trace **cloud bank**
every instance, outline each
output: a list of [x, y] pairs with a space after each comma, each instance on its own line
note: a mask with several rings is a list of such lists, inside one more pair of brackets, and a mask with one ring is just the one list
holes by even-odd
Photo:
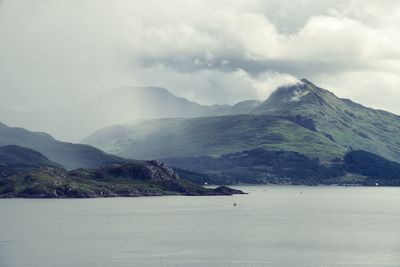
[[134, 1], [122, 0], [118, 1], [86, 0], [79, 1], [23, 0], [4, 0], [0, 5], [0, 105], [7, 110], [46, 109], [67, 107], [122, 85], [166, 87], [177, 95], [205, 104], [232, 103], [246, 99], [265, 99], [278, 85], [295, 82], [297, 78], [307, 78], [343, 97], [348, 97], [367, 105], [400, 113], [396, 99], [400, 99], [400, 60], [400, 2], [392, 0], [364, 0], [334, 1], [304, 0], [300, 1], [254, 0], [213, 1], [209, 0]]

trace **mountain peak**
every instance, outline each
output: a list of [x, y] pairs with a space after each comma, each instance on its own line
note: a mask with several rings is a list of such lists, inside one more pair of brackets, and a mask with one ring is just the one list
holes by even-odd
[[309, 79], [303, 78], [299, 80], [302, 82], [302, 83], [310, 85], [315, 86], [315, 84], [308, 80]]
[[301, 79], [299, 83], [278, 87], [269, 97], [269, 98], [256, 108], [253, 112], [255, 114], [275, 114], [277, 113], [282, 114], [291, 113], [296, 110], [312, 109], [316, 112], [316, 109], [323, 109], [332, 102], [339, 100], [335, 95], [328, 91], [317, 86], [308, 80], [306, 79]]

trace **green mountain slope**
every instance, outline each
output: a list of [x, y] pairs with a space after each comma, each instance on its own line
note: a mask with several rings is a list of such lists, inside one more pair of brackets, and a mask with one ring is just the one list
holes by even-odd
[[253, 114], [283, 115], [286, 116], [302, 116], [313, 121], [317, 131], [331, 138], [334, 142], [350, 149], [358, 149], [368, 151], [379, 155], [385, 158], [396, 161], [400, 161], [400, 117], [385, 111], [371, 109], [346, 99], [339, 98], [330, 92], [316, 86], [307, 80], [303, 79], [301, 84], [293, 86], [280, 88], [273, 93], [268, 99], [254, 110]]
[[34, 168], [42, 166], [58, 166], [57, 164], [51, 161], [46, 157], [42, 154], [34, 150], [14, 145], [9, 145], [5, 146], [0, 146], [0, 166], [3, 166], [11, 168], [19, 168], [23, 169], [28, 168]]
[[[152, 158], [161, 159], [180, 169], [181, 173], [201, 180], [196, 172], [204, 173], [211, 179], [217, 178], [226, 181], [240, 181], [255, 182], [264, 181], [267, 173], [283, 183], [289, 175], [291, 183], [313, 183], [320, 182], [319, 176], [326, 172], [326, 168], [334, 167], [340, 162], [345, 181], [359, 182], [366, 178], [361, 171], [352, 176], [343, 163], [353, 151], [362, 151], [391, 162], [400, 162], [400, 117], [385, 111], [371, 109], [346, 99], [339, 98], [327, 90], [318, 87], [305, 79], [292, 86], [281, 87], [274, 91], [268, 99], [255, 107], [251, 114], [183, 119], [161, 119], [145, 121], [137, 124], [113, 126], [99, 131], [88, 137], [84, 142], [120, 156], [147, 159]], [[297, 152], [299, 156], [291, 157], [304, 163], [303, 165], [294, 163], [284, 157], [280, 163], [289, 168], [296, 165], [297, 171], [288, 173], [275, 167], [270, 174], [268, 164], [259, 166], [253, 156], [249, 159], [246, 151], [257, 151], [256, 156], [266, 157], [285, 155], [292, 155]], [[213, 165], [230, 156], [239, 157], [229, 168], [213, 170]], [[327, 182], [341, 182], [336, 174], [324, 176]], [[301, 170], [306, 173], [305, 168], [316, 170], [308, 178], [301, 175]], [[365, 184], [370, 184], [372, 180], [366, 180]], [[384, 169], [380, 167], [382, 174]]]
[[124, 162], [124, 160], [118, 157], [106, 153], [96, 148], [86, 145], [68, 143], [59, 141], [47, 134], [43, 133], [31, 132], [25, 129], [21, 128], [8, 127], [7, 125], [0, 123], [0, 146], [9, 145], [15, 145], [32, 149], [39, 152], [52, 161], [62, 165], [68, 169], [74, 169], [82, 167], [98, 167], [107, 164]]
[[337, 160], [333, 162], [328, 166], [320, 164], [317, 160], [309, 158], [296, 152], [278, 151], [268, 151], [261, 149], [254, 149], [225, 155], [215, 158], [207, 156], [165, 159], [166, 163], [174, 168], [182, 177], [199, 184], [219, 184], [256, 183], [297, 184], [313, 185], [324, 184], [359, 185], [374, 186], [378, 185], [393, 186], [400, 186], [400, 163], [390, 161], [374, 154], [362, 150], [350, 151], [345, 155], [343, 160]]
[[9, 145], [5, 146], [0, 146], [0, 179], [12, 175], [19, 173], [28, 171], [45, 166], [61, 167], [60, 165], [55, 163], [51, 161], [46, 157], [42, 154], [38, 152], [31, 149], [13, 145]]
[[186, 119], [162, 119], [145, 121], [131, 126], [117, 126], [120, 134], [114, 135], [106, 134], [114, 132], [112, 127], [96, 133], [84, 141], [88, 143], [111, 153], [124, 157], [144, 159], [208, 155], [215, 156], [255, 148], [263, 148], [269, 150], [283, 150], [299, 152], [313, 158], [318, 156], [322, 159], [331, 159], [343, 155], [347, 149], [331, 140], [322, 134], [304, 127], [290, 120], [276, 116], [254, 115], [238, 115], [234, 116], [223, 116]]

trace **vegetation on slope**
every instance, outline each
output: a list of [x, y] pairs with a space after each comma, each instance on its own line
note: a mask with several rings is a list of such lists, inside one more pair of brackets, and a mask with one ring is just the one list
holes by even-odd
[[400, 141], [398, 137], [400, 134], [400, 117], [385, 111], [371, 109], [346, 99], [339, 98], [327, 90], [318, 87], [304, 78], [301, 83], [293, 86], [279, 88], [263, 103], [254, 110], [252, 114], [260, 114], [284, 116], [302, 116], [314, 122], [316, 131], [328, 137], [334, 142], [351, 150], [364, 150], [381, 156], [387, 159], [400, 162]]
[[215, 189], [208, 189], [184, 180], [180, 179], [178, 175], [163, 164], [156, 161], [142, 162], [138, 161], [129, 163], [109, 165], [96, 169], [80, 169], [69, 172], [61, 168], [45, 166], [28, 172], [22, 172], [6, 177], [0, 178], [0, 197], [47, 198], [78, 198], [111, 197], [121, 196], [126, 197], [173, 195], [228, 195], [236, 193], [243, 193], [241, 191], [223, 187]]
[[260, 149], [254, 149], [237, 153], [229, 154], [214, 158], [206, 156], [197, 157], [164, 159], [164, 160], [178, 172], [180, 176], [199, 184], [209, 183], [210, 184], [263, 183], [290, 184], [304, 184], [308, 185], [329, 184], [390, 185], [400, 185], [400, 163], [390, 161], [369, 152], [358, 150], [347, 153], [343, 160], [337, 159], [333, 161], [327, 166], [321, 164], [317, 161], [295, 152], [273, 151], [267, 151]]
[[41, 153], [48, 158], [48, 159], [61, 165], [68, 169], [74, 169], [82, 167], [89, 168], [98, 167], [107, 164], [124, 162], [125, 160], [113, 155], [105, 153], [98, 149], [87, 145], [75, 144], [58, 141], [49, 135], [44, 133], [32, 132], [22, 128], [10, 127], [0, 123], [0, 146], [9, 145], [15, 145], [31, 149]]
[[40, 153], [34, 150], [27, 148], [14, 145], [8, 145], [6, 146], [0, 146], [0, 166], [6, 167], [14, 169], [28, 169], [35, 168], [41, 166], [61, 166], [50, 161], [47, 157]]
[[279, 88], [264, 102], [256, 107], [250, 115], [221, 116], [217, 117], [206, 117], [191, 119], [162, 119], [146, 121], [129, 126], [109, 127], [90, 136], [85, 141], [90, 144], [120, 156], [145, 159], [156, 158], [202, 156], [200, 155], [215, 156], [257, 148], [297, 152], [312, 158], [318, 157], [321, 161], [328, 162], [337, 157], [342, 157], [350, 150], [364, 150], [381, 156], [387, 159], [400, 162], [400, 117], [393, 114], [378, 110], [370, 109], [346, 99], [339, 98], [327, 90], [318, 87], [305, 79], [295, 85]]
[[347, 149], [332, 141], [326, 136], [315, 131], [305, 128], [292, 120], [275, 116], [255, 115], [238, 115], [234, 116], [224, 116], [187, 119], [166, 119], [152, 120], [139, 123], [125, 129], [121, 135], [114, 139], [108, 135], [100, 133], [87, 141], [91, 144], [99, 147], [111, 153], [124, 157], [143, 159], [198, 156], [203, 155], [216, 156], [256, 148], [262, 148], [270, 150], [282, 150], [298, 152], [311, 157], [318, 156], [322, 159], [331, 159], [343, 155]]

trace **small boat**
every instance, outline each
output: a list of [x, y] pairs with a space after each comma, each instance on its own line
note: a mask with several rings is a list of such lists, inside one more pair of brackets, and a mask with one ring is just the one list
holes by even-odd
[[234, 205], [236, 208], [237, 204], [238, 203], [233, 203], [233, 207]]

